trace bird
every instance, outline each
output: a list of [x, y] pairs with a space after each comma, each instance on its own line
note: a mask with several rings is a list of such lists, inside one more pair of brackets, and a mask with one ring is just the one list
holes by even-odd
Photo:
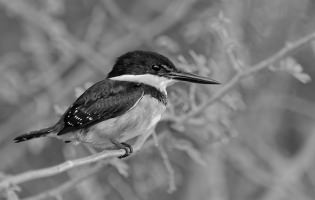
[[93, 147], [106, 149], [108, 148], [123, 149], [125, 153], [118, 158], [123, 158], [129, 156], [133, 151], [133, 147], [129, 144], [132, 140], [145, 133], [152, 132], [166, 109], [168, 98], [166, 88], [174, 83], [178, 81], [183, 81], [202, 84], [219, 84], [219, 82], [209, 78], [200, 76], [177, 69], [172, 61], [165, 56], [155, 52], [139, 50], [135, 50], [126, 53], [118, 57], [107, 77], [91, 86], [69, 106], [64, 113], [56, 123], [48, 128], [32, 131], [14, 138], [15, 143], [18, 143], [40, 137], [55, 137], [62, 140], [66, 143], [81, 143], [89, 145]]

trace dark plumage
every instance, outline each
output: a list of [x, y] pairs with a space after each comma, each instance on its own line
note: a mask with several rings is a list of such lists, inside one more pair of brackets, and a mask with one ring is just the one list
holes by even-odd
[[109, 78], [127, 74], [133, 75], [150, 74], [161, 76], [168, 72], [172, 70], [177, 71], [177, 70], [172, 62], [167, 58], [166, 57], [154, 52], [142, 51], [132, 51], [134, 52], [129, 52], [119, 57], [113, 67], [113, 70], [108, 74], [107, 78]]
[[[167, 97], [162, 92], [151, 86], [139, 83], [132, 83], [124, 81], [114, 81], [106, 79], [96, 83], [85, 91], [66, 111], [55, 125], [51, 127], [19, 136], [14, 139], [16, 143], [39, 137], [45, 136], [52, 132], [56, 133], [57, 135], [61, 135], [81, 129], [86, 129], [95, 124], [105, 120], [119, 116], [126, 112], [144, 95], [149, 95], [166, 105], [167, 101]], [[128, 98], [121, 98], [125, 96]]]

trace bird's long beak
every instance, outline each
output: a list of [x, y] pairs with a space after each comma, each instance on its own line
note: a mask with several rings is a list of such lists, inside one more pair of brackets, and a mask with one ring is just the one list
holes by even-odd
[[204, 77], [189, 73], [180, 71], [181, 72], [170, 72], [166, 75], [170, 78], [177, 80], [190, 82], [202, 84], [220, 84], [220, 83], [212, 79], [205, 77]]

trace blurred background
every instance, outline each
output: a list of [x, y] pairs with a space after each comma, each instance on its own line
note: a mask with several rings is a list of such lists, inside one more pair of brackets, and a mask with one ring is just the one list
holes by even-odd
[[[229, 82], [234, 75], [273, 55], [287, 44], [315, 31], [315, 2], [309, 0], [114, 0], [0, 0], [0, 178], [34, 169], [56, 165], [67, 160], [86, 156], [90, 153], [82, 146], [68, 145], [54, 139], [44, 138], [14, 145], [12, 139], [18, 135], [34, 129], [42, 128], [55, 122], [60, 114], [86, 87], [104, 78], [109, 71], [116, 57], [128, 51], [138, 49], [157, 51], [171, 58], [179, 68], [211, 77], [223, 83]], [[314, 83], [310, 81], [315, 72], [314, 63], [315, 42], [300, 47], [264, 70], [243, 79], [224, 96], [207, 108], [186, 120], [174, 122], [177, 117], [193, 112], [224, 86], [204, 86], [182, 83], [174, 85], [168, 90], [170, 99], [167, 113], [157, 127], [155, 140], [150, 137], [141, 151], [125, 160], [112, 160], [100, 167], [93, 165], [77, 168], [56, 176], [27, 182], [3, 193], [1, 198], [16, 199], [29, 197], [36, 199], [143, 200], [147, 199], [250, 200], [294, 199], [307, 200], [315, 199], [315, 103]], [[70, 182], [70, 187], [50, 193], [45, 192], [59, 187]], [[38, 194], [45, 194], [40, 197], [31, 197]]]

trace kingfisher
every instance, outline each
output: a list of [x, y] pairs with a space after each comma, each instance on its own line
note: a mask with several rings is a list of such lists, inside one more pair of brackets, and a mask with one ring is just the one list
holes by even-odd
[[84, 143], [92, 146], [98, 148], [106, 149], [111, 148], [122, 149], [126, 152], [118, 158], [126, 157], [133, 152], [133, 148], [130, 142], [137, 137], [149, 132], [152, 132], [160, 119], [162, 114], [166, 110], [167, 100], [167, 94], [166, 87], [177, 81], [184, 81], [202, 84], [218, 84], [218, 82], [209, 78], [185, 72], [176, 68], [172, 61], [160, 54], [155, 52], [137, 50], [137, 51], [128, 52], [118, 57], [112, 69], [109, 73], [106, 78], [96, 83], [90, 87], [80, 96], [75, 101], [64, 113], [56, 123], [50, 127], [26, 133], [15, 138], [14, 141], [17, 143], [40, 137], [55, 137], [62, 140], [66, 143]]

